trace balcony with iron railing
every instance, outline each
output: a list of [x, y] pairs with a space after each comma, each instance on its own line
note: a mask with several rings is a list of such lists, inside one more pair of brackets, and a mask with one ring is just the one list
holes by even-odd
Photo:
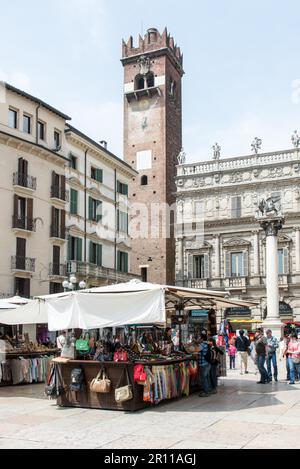
[[20, 271], [24, 272], [33, 273], [35, 272], [35, 259], [16, 255], [18, 256], [12, 256], [11, 261], [11, 265], [12, 271]]
[[60, 226], [55, 224], [52, 224], [50, 228], [50, 238], [60, 239], [61, 240], [66, 240], [66, 229], [64, 229]]
[[13, 185], [28, 189], [34, 192], [37, 188], [37, 179], [34, 177], [19, 172], [15, 172], [13, 175]]
[[49, 266], [49, 276], [54, 277], [67, 277], [67, 264], [62, 264], [50, 263]]
[[29, 217], [17, 215], [13, 215], [12, 218], [12, 228], [16, 230], [22, 230], [31, 232], [35, 232], [36, 228], [34, 219]]
[[80, 277], [89, 278], [97, 280], [106, 280], [114, 282], [128, 282], [134, 279], [141, 279], [141, 277], [130, 273], [126, 273], [120, 272], [110, 268], [101, 267], [94, 264], [81, 262], [77, 261], [68, 261], [67, 275], [74, 274]]
[[64, 202], [69, 202], [69, 191], [59, 186], [55, 185], [53, 186], [51, 186], [50, 198], [53, 199], [55, 199]]

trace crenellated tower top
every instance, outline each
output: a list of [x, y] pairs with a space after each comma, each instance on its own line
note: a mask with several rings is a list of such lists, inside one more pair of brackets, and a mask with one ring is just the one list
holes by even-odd
[[129, 62], [132, 58], [136, 59], [139, 55], [158, 55], [168, 53], [170, 57], [174, 59], [178, 67], [183, 71], [183, 55], [180, 48], [175, 42], [173, 37], [168, 32], [166, 27], [162, 34], [155, 28], [149, 28], [143, 39], [139, 34], [139, 43], [138, 47], [134, 47], [132, 35], [129, 39], [127, 43], [123, 40], [122, 51], [122, 60], [123, 64]]

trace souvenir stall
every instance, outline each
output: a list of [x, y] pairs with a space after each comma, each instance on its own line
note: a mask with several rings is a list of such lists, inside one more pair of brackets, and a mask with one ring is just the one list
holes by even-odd
[[[49, 396], [57, 396], [57, 402], [59, 406], [134, 411], [165, 401], [184, 397], [199, 389], [198, 348], [190, 343], [188, 351], [182, 342], [178, 351], [173, 347], [170, 331], [166, 326], [167, 320], [166, 311], [173, 309], [175, 315], [181, 313], [185, 316], [185, 308], [191, 304], [210, 309], [234, 304], [224, 298], [227, 293], [187, 289], [182, 288], [147, 284], [140, 282], [131, 282], [127, 284], [116, 285], [56, 296], [45, 301], [47, 307], [49, 330], [72, 330], [80, 328], [84, 331], [80, 340], [71, 337], [61, 357], [54, 360], [52, 374], [50, 374], [46, 391]], [[96, 329], [121, 328], [125, 328], [126, 343], [121, 343], [118, 336], [116, 343], [98, 341], [87, 332]], [[159, 326], [163, 326], [163, 330], [158, 331]]]
[[[42, 383], [46, 382], [50, 362], [58, 355], [58, 351], [53, 347], [47, 347], [36, 342], [30, 341], [27, 333], [21, 334], [18, 325], [35, 324], [37, 320], [40, 316], [38, 309], [34, 308], [35, 302], [22, 301], [22, 298], [16, 297], [0, 302], [0, 322], [1, 326], [0, 347], [0, 387], [16, 385]], [[43, 315], [43, 320], [47, 321], [47, 316]]]

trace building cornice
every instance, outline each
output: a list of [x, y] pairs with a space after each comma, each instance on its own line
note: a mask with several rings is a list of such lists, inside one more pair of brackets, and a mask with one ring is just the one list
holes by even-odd
[[20, 137], [7, 133], [3, 131], [0, 131], [0, 142], [14, 148], [16, 148], [21, 151], [27, 152], [42, 157], [48, 157], [55, 158], [58, 162], [65, 165], [69, 160], [68, 158], [41, 145], [24, 139]]

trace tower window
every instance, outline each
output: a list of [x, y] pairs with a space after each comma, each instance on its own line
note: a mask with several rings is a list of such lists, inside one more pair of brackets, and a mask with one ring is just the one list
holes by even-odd
[[146, 175], [142, 176], [141, 181], [141, 185], [143, 186], [147, 186], [148, 184], [148, 176], [144, 176]]
[[155, 86], [155, 81], [154, 74], [150, 72], [147, 76], [147, 87], [150, 88], [151, 88]]
[[138, 75], [135, 80], [135, 89], [137, 90], [141, 90], [145, 89], [145, 81], [144, 76], [140, 75]]

